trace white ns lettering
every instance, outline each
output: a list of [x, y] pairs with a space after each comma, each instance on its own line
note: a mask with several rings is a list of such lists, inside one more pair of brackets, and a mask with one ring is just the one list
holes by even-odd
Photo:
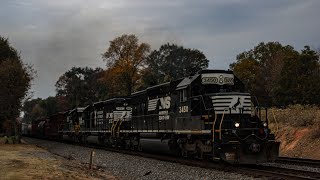
[[160, 98], [160, 107], [158, 108], [163, 109], [169, 109], [170, 107], [171, 96], [170, 98], [169, 96], [167, 97]]

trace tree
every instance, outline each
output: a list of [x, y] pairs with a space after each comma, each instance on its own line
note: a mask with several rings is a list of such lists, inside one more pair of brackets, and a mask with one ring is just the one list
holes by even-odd
[[19, 136], [17, 129], [16, 119], [19, 115], [22, 105], [22, 101], [27, 95], [28, 91], [30, 88], [32, 79], [35, 72], [33, 71], [32, 67], [27, 65], [23, 63], [21, 58], [17, 50], [12, 47], [7, 39], [0, 36], [0, 85], [1, 83], [0, 90], [0, 124], [6, 120], [10, 120], [15, 128], [15, 135]]
[[282, 104], [286, 105], [291, 104], [313, 104], [320, 105], [320, 72], [319, 55], [315, 50], [311, 50], [309, 46], [305, 46], [303, 50], [296, 57], [286, 60], [283, 69], [282, 69], [278, 87], [275, 92], [276, 102], [278, 104]]
[[[101, 82], [100, 84], [98, 80], [99, 80], [103, 74], [103, 70], [100, 68], [93, 69], [88, 67], [82, 68], [78, 67], [78, 68], [74, 67], [65, 73], [61, 76], [59, 78], [55, 86], [56, 86], [57, 96], [65, 97], [68, 102], [70, 108], [73, 108], [90, 104], [97, 101], [102, 100], [106, 97], [106, 92], [105, 88]], [[63, 100], [62, 98], [59, 100]], [[63, 103], [62, 101], [59, 103]]]
[[148, 68], [145, 72], [144, 80], [146, 85], [148, 86], [157, 84], [176, 79], [192, 75], [196, 73], [196, 72], [200, 70], [208, 67], [209, 60], [205, 56], [201, 51], [194, 49], [184, 48], [183, 46], [179, 46], [175, 44], [170, 44], [168, 43], [163, 45], [157, 50], [152, 51], [147, 60]]
[[258, 97], [259, 102], [265, 105], [270, 105], [275, 101], [274, 97], [275, 93], [275, 89], [277, 89], [278, 83], [282, 69], [286, 60], [294, 58], [298, 53], [293, 47], [288, 45], [284, 46], [278, 42], [271, 42], [265, 43], [261, 42], [251, 50], [243, 52], [237, 55], [236, 62], [230, 65], [231, 69], [233, 69], [236, 76], [240, 78], [245, 84], [253, 95]]
[[243, 59], [240, 63], [236, 64], [232, 64], [232, 68], [235, 73], [236, 73], [237, 77], [241, 79], [242, 81], [251, 92], [254, 92], [256, 84], [257, 75], [260, 70], [260, 67], [258, 61], [251, 59], [247, 58], [249, 59]]
[[57, 102], [57, 98], [55, 97], [49, 97], [45, 99], [41, 102], [40, 106], [41, 105], [46, 111], [46, 116], [51, 116], [57, 113], [58, 112], [57, 109], [58, 111]]
[[39, 98], [26, 101], [25, 101], [22, 109], [24, 113], [24, 121], [29, 123], [40, 118], [48, 117], [53, 115], [59, 112], [67, 110], [68, 108], [62, 109], [65, 107], [60, 107], [59, 101], [60, 97], [49, 97], [45, 99], [43, 99]]
[[107, 93], [108, 92], [107, 96], [108, 98], [117, 97], [125, 95], [127, 95], [129, 90], [126, 88], [126, 84], [121, 81], [120, 81], [122, 74], [123, 69], [122, 69], [119, 67], [112, 67], [107, 69], [106, 69], [103, 74], [103, 76], [99, 81], [103, 83], [106, 88]]
[[43, 100], [40, 98], [36, 98], [38, 99], [34, 99], [25, 101], [22, 109], [24, 113], [24, 122], [31, 123], [32, 121], [42, 117], [46, 115], [45, 114], [44, 109], [40, 107], [40, 102]]
[[121, 93], [117, 95], [129, 95], [136, 89], [138, 84], [141, 77], [141, 71], [145, 66], [146, 59], [150, 50], [149, 44], [145, 43], [140, 43], [137, 37], [134, 34], [128, 35], [125, 34], [119, 37], [118, 37], [111, 41], [110, 40], [110, 45], [106, 51], [102, 55], [103, 59], [107, 64], [108, 69], [106, 72], [107, 79], [106, 77], [105, 82], [109, 85], [117, 85], [112, 88], [116, 91]]
[[66, 97], [64, 96], [58, 96], [58, 95], [54, 98], [56, 98], [57, 108], [57, 112], [64, 112], [70, 109], [71, 108], [69, 103]]

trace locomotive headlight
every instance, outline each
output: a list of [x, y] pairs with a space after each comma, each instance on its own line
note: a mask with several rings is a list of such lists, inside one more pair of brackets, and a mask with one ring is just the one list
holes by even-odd
[[263, 124], [264, 127], [267, 127], [267, 123], [265, 121]]
[[235, 126], [237, 129], [240, 125], [241, 124], [237, 122], [236, 124], [235, 122]]

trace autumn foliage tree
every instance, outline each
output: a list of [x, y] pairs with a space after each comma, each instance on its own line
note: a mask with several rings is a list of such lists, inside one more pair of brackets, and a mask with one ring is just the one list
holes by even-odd
[[108, 68], [105, 73], [105, 83], [107, 84], [110, 91], [109, 96], [113, 96], [130, 95], [139, 85], [142, 73], [141, 72], [145, 67], [147, 58], [150, 50], [149, 44], [145, 43], [140, 43], [138, 39], [134, 34], [129, 35], [125, 34], [119, 37], [118, 37], [111, 41], [109, 46], [107, 50], [102, 55], [103, 59], [106, 63]]
[[33, 78], [34, 72], [32, 68], [23, 63], [21, 58], [17, 50], [10, 45], [9, 40], [0, 36], [0, 85], [1, 83], [0, 90], [0, 125], [6, 120], [12, 121], [15, 126], [16, 124], [16, 119], [19, 115], [22, 105], [22, 101], [27, 95], [29, 89], [31, 85], [31, 81]]

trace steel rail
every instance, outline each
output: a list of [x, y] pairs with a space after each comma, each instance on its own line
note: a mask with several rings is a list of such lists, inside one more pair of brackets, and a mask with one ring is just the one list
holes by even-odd
[[299, 158], [283, 157], [279, 157], [276, 161], [276, 163], [289, 164], [291, 164], [303, 166], [308, 166], [318, 168], [320, 168], [320, 160], [311, 159]]

